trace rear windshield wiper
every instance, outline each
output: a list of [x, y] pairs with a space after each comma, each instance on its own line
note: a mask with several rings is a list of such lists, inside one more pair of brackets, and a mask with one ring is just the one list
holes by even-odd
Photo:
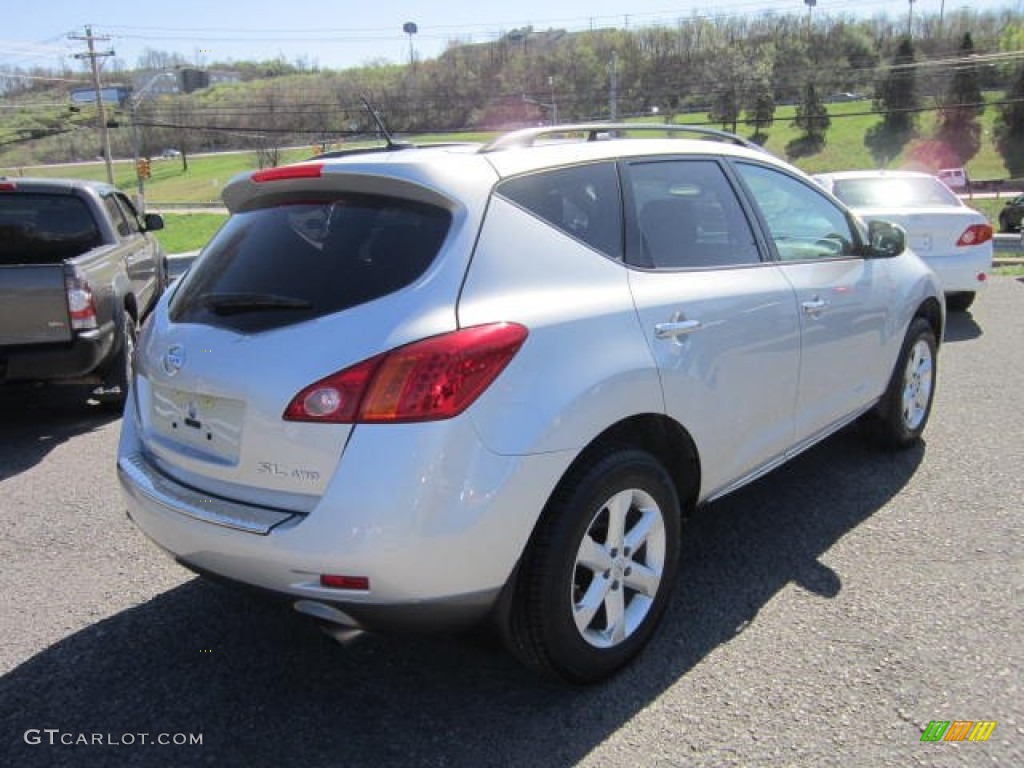
[[270, 294], [242, 293], [216, 293], [203, 296], [200, 301], [205, 308], [218, 315], [228, 315], [267, 310], [290, 309], [313, 309], [313, 304], [307, 300], [293, 297]]

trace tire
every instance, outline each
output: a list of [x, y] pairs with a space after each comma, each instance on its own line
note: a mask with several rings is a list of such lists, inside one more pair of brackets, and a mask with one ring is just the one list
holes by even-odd
[[112, 359], [107, 372], [100, 387], [94, 394], [95, 398], [105, 407], [115, 410], [123, 409], [133, 374], [133, 362], [137, 331], [134, 319], [130, 313], [126, 311], [122, 313], [122, 321], [118, 326], [119, 335], [118, 348]]
[[999, 226], [1000, 232], [1005, 233], [1012, 232], [1013, 228], [1009, 221], [1009, 218], [1004, 214], [999, 216]]
[[886, 391], [876, 411], [878, 437], [883, 446], [892, 449], [908, 448], [919, 440], [927, 423], [933, 401], [937, 369], [937, 344], [931, 325], [923, 318], [918, 317], [912, 321]]
[[956, 312], [965, 312], [973, 303], [976, 296], [976, 292], [959, 292], [957, 293], [947, 294], [945, 298], [947, 311]]
[[664, 612], [678, 572], [681, 509], [672, 480], [661, 464], [645, 451], [619, 448], [573, 474], [565, 480], [549, 501], [530, 546], [520, 566], [506, 636], [511, 651], [529, 666], [574, 683], [594, 683], [607, 677], [632, 660], [650, 639]]

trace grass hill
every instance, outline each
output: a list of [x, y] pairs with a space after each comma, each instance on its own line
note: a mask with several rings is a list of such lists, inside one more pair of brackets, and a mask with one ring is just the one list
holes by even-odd
[[[145, 182], [147, 202], [151, 205], [163, 203], [218, 203], [220, 190], [233, 174], [257, 168], [256, 152], [238, 151], [189, 157], [187, 172], [179, 158], [153, 159], [151, 166], [152, 178]], [[832, 121], [823, 148], [815, 154], [790, 159], [807, 173], [877, 167], [864, 141], [866, 132], [879, 121], [878, 115], [869, 114], [872, 104], [868, 100], [828, 104]], [[990, 106], [980, 119], [983, 138], [981, 149], [966, 165], [972, 179], [1004, 179], [1009, 175], [1001, 157], [995, 149], [992, 139], [996, 109]], [[0, 175], [70, 176], [81, 178], [106, 179], [102, 162], [52, 166], [0, 167]], [[780, 106], [776, 112], [774, 125], [767, 129], [765, 147], [774, 154], [785, 158], [787, 146], [801, 135], [792, 122], [795, 106]], [[134, 170], [129, 160], [115, 161], [115, 184], [129, 192], [134, 192], [136, 184]], [[464, 140], [469, 141], [484, 140], [493, 134], [472, 133], [421, 136], [411, 137], [416, 141]], [[919, 135], [926, 137], [933, 133], [935, 114], [927, 111], [920, 116]], [[310, 156], [314, 151], [311, 147], [285, 150], [282, 162], [293, 162]], [[677, 116], [679, 123], [708, 124], [704, 112]], [[908, 162], [904, 154], [890, 163], [890, 167], [905, 167]], [[749, 127], [741, 125], [738, 132], [747, 136], [751, 133]]]

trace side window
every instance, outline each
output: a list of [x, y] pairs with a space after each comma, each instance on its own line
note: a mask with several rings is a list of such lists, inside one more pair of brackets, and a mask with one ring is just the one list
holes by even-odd
[[103, 201], [112, 222], [119, 236], [124, 237], [128, 236], [131, 231], [127, 220], [124, 214], [113, 195], [103, 197]]
[[674, 269], [739, 266], [759, 263], [760, 256], [752, 229], [722, 168], [714, 160], [657, 160], [631, 163], [628, 167], [628, 184], [639, 230], [639, 240], [631, 240], [628, 255], [628, 262], [639, 267]]
[[736, 167], [749, 189], [766, 223], [780, 260], [786, 261], [849, 257], [856, 254], [856, 239], [846, 214], [815, 189], [779, 171], [757, 165], [738, 163]]
[[620, 259], [622, 254], [622, 217], [617, 172], [613, 163], [597, 163], [557, 169], [513, 178], [498, 185], [497, 193], [527, 210], [560, 230], [612, 258]]
[[124, 212], [125, 220], [131, 233], [141, 233], [142, 227], [138, 215], [134, 206], [123, 194], [117, 194], [116, 197], [118, 203]]

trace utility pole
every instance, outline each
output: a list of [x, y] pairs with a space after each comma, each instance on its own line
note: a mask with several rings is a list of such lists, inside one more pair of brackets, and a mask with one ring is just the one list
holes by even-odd
[[102, 148], [106, 169], [107, 179], [110, 184], [114, 184], [111, 156], [110, 142], [105, 109], [100, 82], [97, 58], [116, 55], [112, 49], [104, 51], [96, 51], [94, 44], [97, 40], [104, 42], [110, 41], [110, 37], [93, 37], [91, 26], [85, 26], [85, 36], [68, 36], [73, 40], [86, 41], [89, 52], [74, 54], [75, 59], [90, 59], [93, 86], [98, 110]]
[[610, 115], [610, 121], [614, 123], [617, 119], [617, 53], [613, 51], [611, 55], [610, 70], [610, 92], [609, 101]]

